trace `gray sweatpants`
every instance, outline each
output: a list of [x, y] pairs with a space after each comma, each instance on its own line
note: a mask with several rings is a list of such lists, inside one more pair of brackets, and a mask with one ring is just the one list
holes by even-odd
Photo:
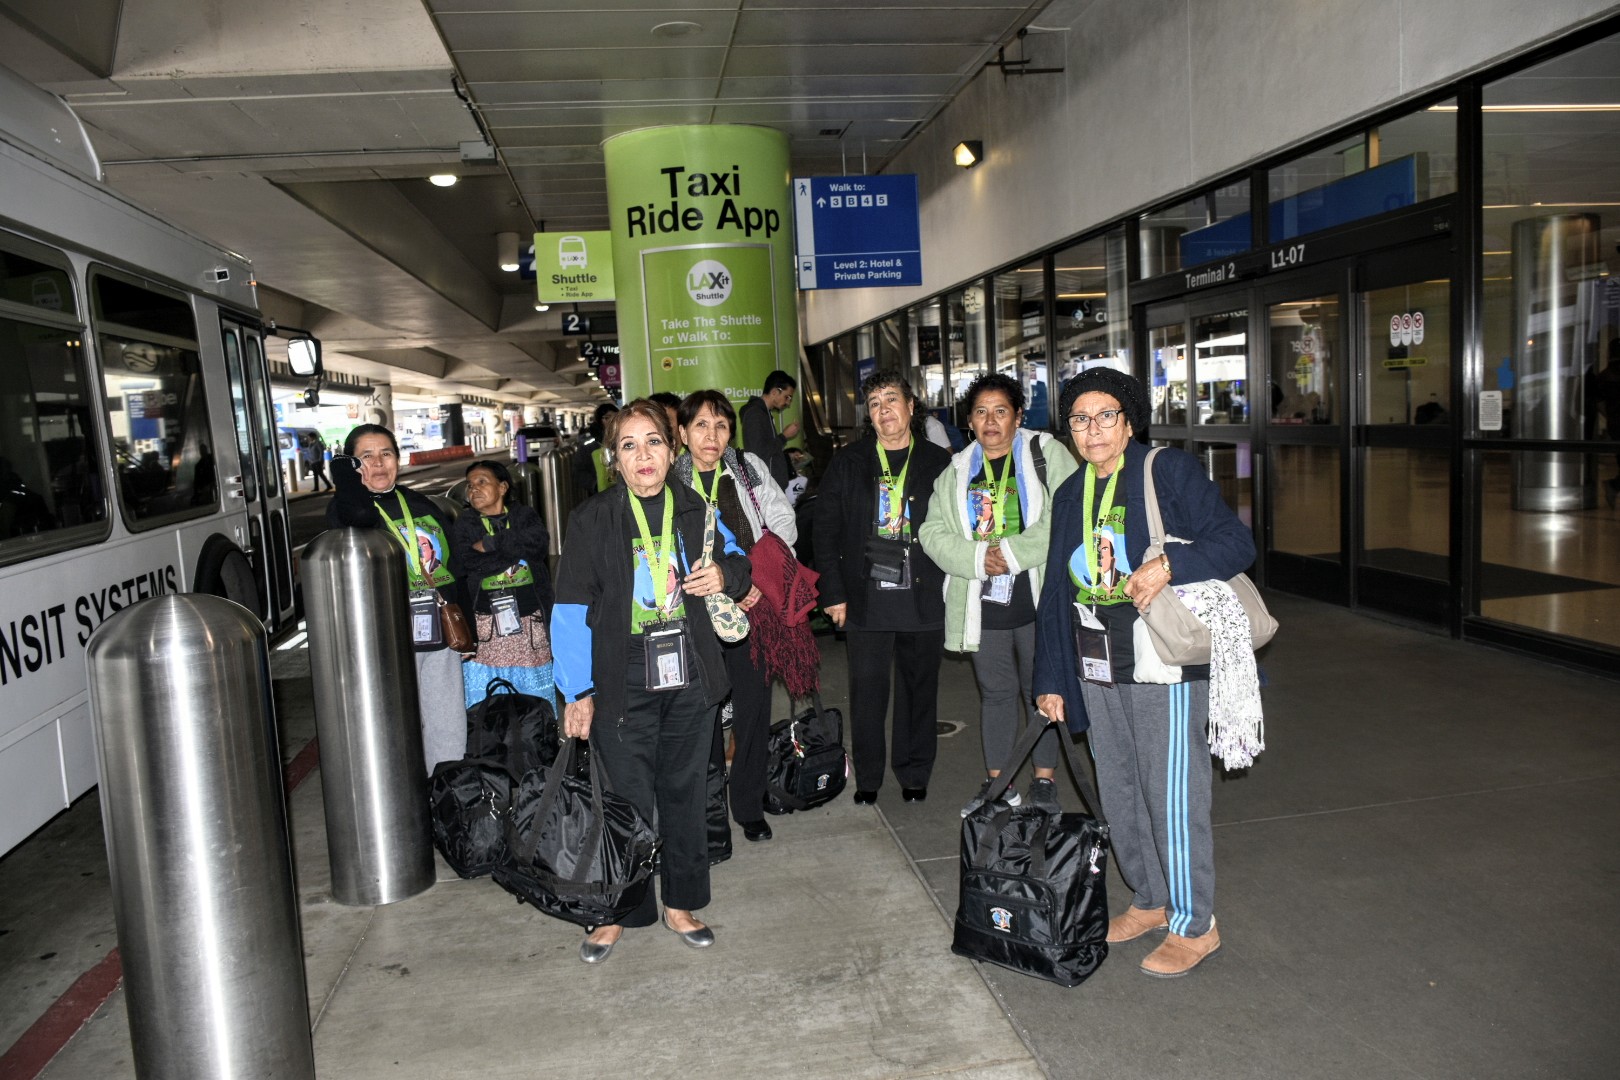
[[425, 766], [429, 775], [440, 762], [460, 760], [465, 756], [467, 747], [467, 723], [462, 661], [459, 653], [450, 648], [414, 653]]
[[[1026, 712], [1033, 720], [1033, 663], [1035, 648], [1035, 625], [1034, 621], [1016, 629], [982, 629], [978, 651], [969, 654], [981, 696], [981, 741], [987, 771], [1003, 769], [1022, 729]], [[1038, 740], [1033, 756], [1036, 767], [1056, 768], [1060, 748], [1057, 742], [1058, 732], [1054, 730]]]
[[1210, 816], [1212, 768], [1206, 737], [1209, 685], [1206, 679], [1171, 685], [1121, 683], [1111, 688], [1082, 683], [1082, 692], [1090, 721], [1089, 737], [1120, 876], [1134, 890], [1133, 905], [1143, 909], [1166, 908], [1171, 931], [1184, 936], [1200, 936], [1211, 927], [1215, 881]]

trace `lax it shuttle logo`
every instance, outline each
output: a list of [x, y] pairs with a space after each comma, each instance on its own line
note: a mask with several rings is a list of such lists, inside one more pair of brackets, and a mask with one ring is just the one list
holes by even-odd
[[725, 302], [730, 296], [732, 289], [732, 278], [726, 266], [715, 260], [707, 259], [695, 263], [686, 275], [686, 288], [691, 298], [699, 304], [712, 307]]

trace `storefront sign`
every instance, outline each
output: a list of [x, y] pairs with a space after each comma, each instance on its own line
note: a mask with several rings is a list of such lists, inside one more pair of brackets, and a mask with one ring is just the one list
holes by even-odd
[[560, 303], [614, 300], [615, 296], [611, 233], [606, 231], [572, 233], [536, 233], [534, 248], [539, 300], [544, 303]]

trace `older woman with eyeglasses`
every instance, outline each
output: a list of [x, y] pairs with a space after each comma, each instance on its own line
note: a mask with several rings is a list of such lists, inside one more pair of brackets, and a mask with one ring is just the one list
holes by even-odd
[[1054, 493], [1046, 578], [1038, 611], [1034, 687], [1039, 710], [1051, 720], [1088, 733], [1118, 868], [1134, 894], [1130, 908], [1110, 921], [1108, 942], [1118, 944], [1164, 929], [1167, 937], [1140, 965], [1145, 974], [1162, 977], [1182, 976], [1221, 946], [1213, 912], [1214, 859], [1210, 814], [1212, 768], [1205, 730], [1209, 703], [1209, 668], [1184, 666], [1180, 684], [1135, 682], [1134, 623], [1171, 581], [1226, 580], [1245, 570], [1256, 557], [1252, 533], [1229, 508], [1195, 457], [1169, 448], [1156, 459], [1153, 478], [1169, 541], [1165, 556], [1143, 561], [1149, 542], [1144, 488], [1149, 399], [1139, 379], [1115, 370], [1095, 367], [1071, 378], [1061, 392], [1061, 411], [1084, 466]]

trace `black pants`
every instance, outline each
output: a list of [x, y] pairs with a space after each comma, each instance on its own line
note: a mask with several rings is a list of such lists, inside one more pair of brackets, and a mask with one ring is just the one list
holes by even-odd
[[846, 641], [850, 686], [852, 746], [857, 790], [876, 791], [881, 787], [884, 773], [885, 740], [884, 721], [889, 705], [892, 673], [898, 668], [898, 678], [893, 679], [893, 741], [891, 758], [894, 774], [903, 788], [922, 788], [928, 785], [937, 750], [937, 707], [938, 679], [944, 644], [944, 629], [905, 632], [870, 631], [848, 628]]
[[[693, 665], [693, 684], [679, 691], [649, 691], [644, 688], [644, 670], [631, 670], [627, 682], [626, 717], [622, 724], [602, 715], [593, 722], [593, 741], [611, 790], [630, 801], [649, 822], [653, 822], [662, 841], [660, 891], [664, 906], [693, 911], [709, 904], [710, 888], [706, 819], [706, 776], [715, 715]], [[658, 905], [651, 888], [642, 904], [621, 921], [624, 927], [650, 926], [658, 922]]]
[[[750, 642], [745, 641], [724, 647], [724, 658], [732, 689], [732, 730], [734, 749], [729, 778], [731, 815], [738, 824], [761, 821], [764, 817], [763, 800], [765, 789], [771, 701], [770, 685], [765, 675], [752, 664]], [[716, 743], [723, 760], [723, 738], [717, 738]]]

